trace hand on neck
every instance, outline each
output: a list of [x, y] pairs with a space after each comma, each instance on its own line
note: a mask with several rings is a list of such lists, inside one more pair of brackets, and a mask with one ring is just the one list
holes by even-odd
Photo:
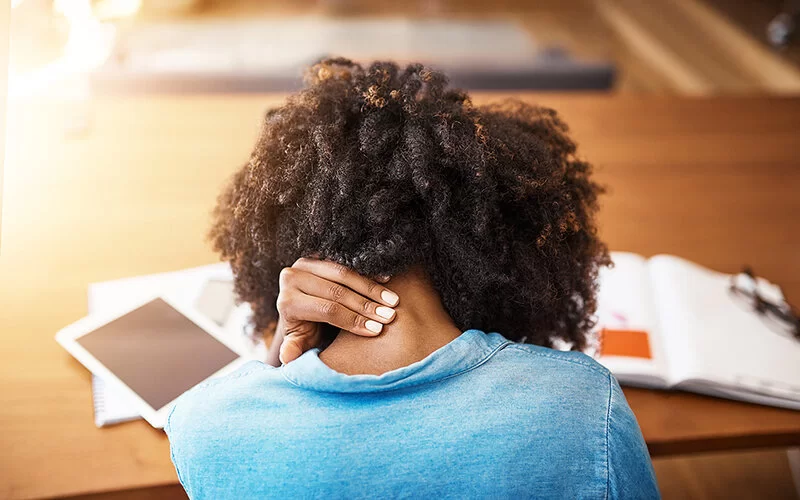
[[445, 310], [438, 294], [423, 271], [417, 267], [391, 279], [385, 286], [399, 295], [400, 299], [393, 322], [384, 326], [382, 333], [376, 337], [364, 337], [342, 330], [328, 348], [320, 353], [320, 359], [333, 370], [350, 375], [359, 374], [371, 374], [378, 375], [420, 361], [436, 350], [458, 337], [461, 333]]

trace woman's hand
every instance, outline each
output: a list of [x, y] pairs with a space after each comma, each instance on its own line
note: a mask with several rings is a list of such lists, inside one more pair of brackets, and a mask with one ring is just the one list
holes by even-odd
[[344, 266], [332, 262], [301, 257], [290, 267], [283, 269], [280, 275], [280, 290], [277, 302], [279, 318], [267, 362], [276, 366], [281, 362], [287, 363], [297, 358], [304, 352], [317, 346], [320, 341], [321, 324], [326, 323], [362, 336], [375, 336], [380, 334], [384, 324], [390, 323], [395, 318], [395, 307], [400, 298], [382, 285], [358, 274]]

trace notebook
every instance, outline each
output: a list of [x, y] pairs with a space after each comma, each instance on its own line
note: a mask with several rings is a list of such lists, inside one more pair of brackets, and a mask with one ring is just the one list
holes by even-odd
[[[240, 354], [253, 359], [265, 359], [266, 349], [263, 343], [254, 339], [249, 328], [250, 307], [245, 304], [236, 306], [233, 290], [232, 274], [228, 264], [221, 263], [172, 272], [148, 275], [90, 284], [88, 292], [88, 308], [90, 314], [118, 307], [122, 304], [135, 302], [157, 294], [165, 294], [176, 304], [193, 308], [219, 325]], [[93, 375], [92, 384], [95, 424], [100, 427], [141, 418], [126, 398], [113, 384]]]
[[132, 409], [133, 405], [128, 400], [125, 394], [108, 387], [102, 378], [92, 374], [92, 389], [95, 426], [101, 427], [134, 420], [141, 418], [138, 412]]
[[[613, 252], [615, 267], [601, 270], [598, 303], [598, 361], [608, 367], [622, 384], [654, 388], [672, 388], [750, 402], [796, 409], [800, 409], [800, 342], [780, 332], [742, 300], [738, 300], [729, 290], [732, 276], [711, 270], [675, 256], [659, 255], [648, 259], [632, 253]], [[759, 278], [758, 291], [772, 302], [782, 302], [783, 295], [779, 287]]]

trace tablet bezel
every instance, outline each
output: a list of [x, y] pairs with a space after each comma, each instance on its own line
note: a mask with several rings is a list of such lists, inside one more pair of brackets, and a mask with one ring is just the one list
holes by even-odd
[[145, 420], [156, 428], [163, 428], [177, 397], [161, 408], [154, 408], [143, 399], [90, 352], [78, 343], [78, 339], [115, 320], [155, 300], [160, 299], [214, 338], [240, 357], [238, 358], [205, 379], [221, 376], [230, 373], [249, 361], [221, 332], [220, 327], [197, 311], [179, 305], [164, 295], [157, 294], [111, 311], [105, 311], [85, 317], [59, 331], [55, 337], [57, 342], [90, 371], [108, 383], [117, 386], [128, 395], [132, 404]]

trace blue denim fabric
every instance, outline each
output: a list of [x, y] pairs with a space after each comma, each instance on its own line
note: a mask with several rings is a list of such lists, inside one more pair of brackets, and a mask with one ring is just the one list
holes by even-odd
[[499, 334], [470, 330], [421, 361], [379, 376], [340, 374], [325, 366], [315, 349], [279, 369], [254, 361], [230, 376], [208, 382], [186, 393], [175, 406], [167, 425], [174, 465], [189, 496], [195, 499], [294, 498], [655, 498], [659, 496], [652, 466], [639, 427], [614, 377], [604, 368], [585, 355], [510, 342]]

